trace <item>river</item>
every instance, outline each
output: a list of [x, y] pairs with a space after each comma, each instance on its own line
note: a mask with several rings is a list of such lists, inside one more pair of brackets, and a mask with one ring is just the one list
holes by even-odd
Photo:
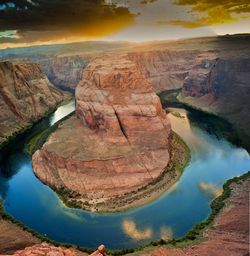
[[[61, 201], [55, 192], [38, 180], [34, 174], [32, 168], [31, 158], [24, 153], [25, 144], [28, 139], [39, 130], [50, 126], [74, 110], [75, 106], [74, 101], [60, 107], [51, 115], [40, 122], [32, 129], [16, 139], [5, 151], [1, 152], [0, 181], [0, 193], [5, 211], [30, 228], [47, 237], [59, 242], [70, 243], [84, 247], [95, 248], [101, 243], [105, 244], [108, 249], [119, 249], [137, 247], [148, 243], [153, 240], [161, 238], [181, 237], [196, 224], [207, 218], [210, 213], [210, 202], [221, 193], [223, 183], [230, 178], [240, 175], [250, 170], [250, 157], [245, 149], [233, 145], [225, 139], [214, 135], [199, 127], [196, 122], [190, 122], [190, 112], [181, 108], [167, 109], [171, 112], [178, 112], [182, 117], [168, 113], [173, 130], [179, 134], [191, 149], [192, 158], [180, 179], [169, 191], [153, 202], [142, 207], [120, 213], [103, 214], [99, 213], [90, 213], [82, 210], [68, 208]], [[205, 121], [209, 126], [209, 117]]]

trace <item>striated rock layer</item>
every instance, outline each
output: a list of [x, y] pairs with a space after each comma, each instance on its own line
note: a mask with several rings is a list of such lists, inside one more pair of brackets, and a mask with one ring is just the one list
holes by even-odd
[[89, 61], [89, 57], [87, 56], [74, 55], [72, 56], [59, 56], [52, 58], [50, 58], [46, 60], [40, 61], [40, 65], [41, 65], [45, 73], [48, 77], [52, 83], [60, 88], [65, 88], [75, 89], [78, 83], [82, 80], [83, 76], [84, 69], [85, 69]]
[[42, 72], [38, 64], [30, 63], [0, 62], [0, 140], [0, 144], [4, 143], [11, 137], [41, 118], [48, 112], [55, 108], [58, 103], [64, 99], [64, 94], [57, 89], [49, 82], [47, 78]]
[[166, 90], [178, 89], [182, 88], [184, 80], [188, 74], [189, 71], [193, 68], [194, 62], [195, 57], [200, 53], [196, 50], [191, 51], [187, 50], [179, 50], [181, 51], [171, 50], [173, 51], [163, 49], [161, 50], [154, 50], [148, 51], [130, 52], [128, 55], [130, 60], [134, 61], [138, 66], [138, 67], [151, 86], [158, 92]]
[[250, 106], [249, 102], [250, 92], [250, 60], [249, 56], [250, 50], [232, 51], [229, 53], [224, 53], [209, 55], [202, 54], [201, 58], [197, 58], [195, 68], [191, 71], [189, 73], [185, 80], [181, 94], [179, 97], [180, 100], [191, 105], [216, 114], [223, 117], [232, 123], [239, 132], [244, 146], [246, 146], [249, 151], [250, 149], [250, 129]]
[[169, 157], [168, 149], [169, 145], [170, 123], [162, 107], [159, 99], [134, 62], [130, 61], [127, 54], [115, 57], [107, 56], [95, 59], [87, 68], [84, 74], [84, 78], [76, 88], [76, 116], [65, 121], [56, 132], [51, 135], [45, 145], [33, 155], [33, 167], [38, 177], [47, 184], [58, 189], [65, 187], [71, 191], [76, 191], [80, 198], [89, 202], [95, 204], [137, 189], [147, 184], [161, 175], [168, 163]]

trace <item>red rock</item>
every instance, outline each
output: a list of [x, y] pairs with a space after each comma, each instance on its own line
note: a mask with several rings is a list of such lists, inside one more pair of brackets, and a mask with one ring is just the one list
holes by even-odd
[[19, 132], [44, 116], [49, 111], [53, 110], [59, 102], [63, 100], [64, 95], [49, 82], [47, 78], [42, 72], [38, 64], [30, 63], [22, 63], [0, 62], [0, 109], [1, 107], [0, 116], [0, 144], [6, 141], [14, 134]]
[[[167, 165], [169, 157], [168, 150], [168, 138], [170, 131], [170, 123], [162, 107], [159, 99], [134, 62], [133, 63], [126, 54], [119, 56], [103, 56], [94, 60], [85, 71], [84, 79], [76, 88], [76, 112], [77, 118], [73, 117], [62, 124], [57, 131], [50, 136], [44, 147], [33, 155], [33, 167], [38, 177], [45, 183], [58, 188], [65, 187], [80, 194], [82, 198], [94, 204], [91, 199], [103, 200], [135, 190], [147, 184], [159, 176]], [[65, 147], [65, 137], [67, 142]]]

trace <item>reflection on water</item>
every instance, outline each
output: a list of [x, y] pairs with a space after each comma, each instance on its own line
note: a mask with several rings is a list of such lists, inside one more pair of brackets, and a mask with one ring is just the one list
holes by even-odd
[[123, 219], [122, 226], [123, 230], [125, 233], [126, 234], [134, 240], [141, 240], [148, 239], [152, 238], [153, 232], [151, 228], [138, 229], [135, 222], [133, 220], [129, 220], [125, 219], [124, 221]]
[[[186, 168], [179, 181], [166, 193], [157, 200], [145, 206], [132, 210], [120, 213], [106, 214], [89, 213], [78, 209], [67, 208], [50, 188], [41, 183], [34, 175], [30, 158], [22, 152], [24, 144], [22, 141], [11, 146], [11, 150], [2, 158], [0, 180], [0, 193], [4, 200], [4, 207], [6, 211], [36, 231], [56, 241], [76, 244], [82, 246], [94, 248], [103, 242], [110, 249], [130, 248], [143, 245], [153, 240], [161, 238], [168, 239], [172, 237], [181, 237], [191, 228], [209, 215], [211, 202], [221, 189], [223, 184], [228, 179], [243, 174], [250, 169], [250, 158], [246, 150], [231, 145], [228, 141], [208, 133], [191, 122], [189, 118], [190, 114], [182, 109], [172, 109], [186, 118], [179, 118], [173, 115], [169, 115], [173, 129], [184, 139], [191, 149], [192, 157], [190, 164]], [[44, 121], [31, 132], [35, 132], [45, 125], [52, 124], [74, 109], [74, 101], [67, 105], [59, 108], [54, 115]], [[209, 119], [205, 119], [208, 124]]]
[[165, 226], [161, 227], [160, 232], [160, 238], [165, 240], [166, 241], [171, 240], [173, 237], [173, 232], [171, 228], [169, 227], [163, 227]]
[[223, 191], [224, 190], [220, 187], [218, 187], [210, 183], [201, 182], [200, 181], [198, 185], [201, 190], [208, 194], [213, 196], [215, 198], [221, 195]]
[[52, 125], [61, 119], [65, 116], [69, 114], [75, 110], [75, 101], [71, 100], [73, 101], [70, 101], [69, 103], [58, 108], [51, 117], [50, 120], [50, 125]]

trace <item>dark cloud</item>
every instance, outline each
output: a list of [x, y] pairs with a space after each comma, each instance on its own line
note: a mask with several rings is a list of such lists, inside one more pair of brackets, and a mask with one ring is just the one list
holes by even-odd
[[192, 20], [188, 21], [179, 19], [179, 20], [164, 21], [160, 21], [159, 24], [175, 25], [190, 28], [205, 27], [203, 26], [217, 25], [225, 23], [229, 23], [235, 21], [239, 19], [235, 14], [242, 14], [246, 15], [240, 18], [246, 18], [250, 17], [249, 12], [250, 14], [250, 4], [249, 0], [190, 0], [177, 0], [173, 2], [180, 6], [191, 6], [191, 14], [195, 15]]
[[[9, 2], [13, 3], [15, 7], [8, 7], [0, 10], [0, 31], [13, 30], [17, 31], [18, 38], [9, 38], [9, 41], [24, 42], [44, 41], [61, 39], [69, 37], [96, 37], [110, 34], [123, 28], [129, 25], [133, 22], [133, 17], [127, 8], [121, 7], [116, 7], [113, 5], [107, 5], [104, 0], [20, 0], [8, 1]], [[6, 4], [6, 1], [1, 0], [0, 1], [0, 5]], [[8, 37], [2, 37], [2, 41], [8, 41]]]

